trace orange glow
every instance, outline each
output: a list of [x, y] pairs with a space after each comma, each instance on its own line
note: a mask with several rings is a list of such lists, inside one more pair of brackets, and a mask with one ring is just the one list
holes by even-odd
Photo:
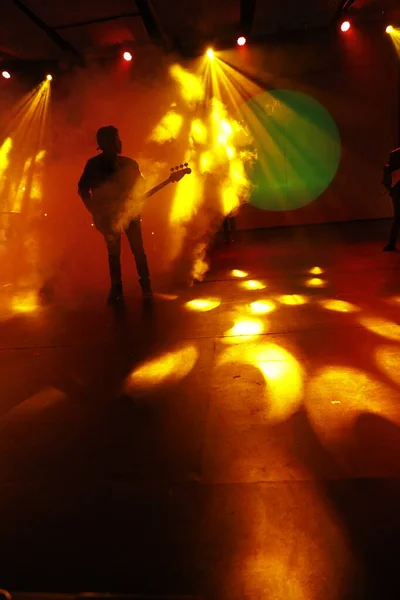
[[[192, 217], [196, 212], [202, 200], [203, 183], [197, 173], [194, 170], [191, 175], [183, 178], [176, 187], [172, 206], [169, 218], [172, 225], [189, 222]], [[185, 157], [185, 162], [191, 163], [192, 153], [188, 151]], [[179, 234], [180, 232], [174, 228], [174, 231]]]
[[304, 304], [308, 302], [308, 299], [304, 296], [294, 294], [292, 295], [282, 295], [278, 297], [279, 302], [283, 304], [291, 306]]
[[220, 305], [221, 301], [218, 299], [207, 298], [205, 299], [195, 299], [188, 302], [185, 305], [188, 310], [194, 311], [205, 312], [210, 311], [216, 308]]
[[169, 300], [175, 300], [179, 297], [177, 295], [160, 293], [154, 293], [154, 296], [162, 299]]
[[276, 306], [275, 306], [274, 302], [273, 302], [269, 300], [266, 300], [262, 301], [257, 301], [250, 304], [248, 308], [251, 313], [256, 314], [266, 314], [271, 312], [275, 310]]
[[9, 166], [9, 154], [12, 148], [12, 139], [8, 136], [2, 144], [0, 148], [0, 195], [2, 191], [5, 183], [6, 172]]
[[339, 300], [330, 299], [326, 299], [319, 302], [325, 309], [333, 311], [344, 312], [356, 312], [361, 311], [359, 307], [351, 303]]
[[256, 280], [248, 280], [243, 282], [239, 285], [244, 288], [248, 290], [262, 290], [266, 288], [266, 284]]
[[400, 304], [400, 296], [394, 296], [387, 299], [387, 302], [391, 304]]
[[11, 307], [14, 312], [25, 313], [35, 312], [38, 308], [38, 301], [37, 294], [32, 291], [28, 292], [22, 293], [16, 295], [12, 299]]
[[323, 273], [324, 271], [320, 267], [316, 266], [309, 270], [309, 273], [315, 275], [319, 275]]
[[316, 278], [311, 278], [306, 281], [306, 286], [309, 287], [324, 287], [326, 286], [326, 282], [323, 280], [319, 278], [315, 277]]
[[391, 379], [398, 386], [400, 386], [399, 352], [397, 346], [385, 345], [387, 346], [382, 346], [377, 349], [375, 355], [377, 364], [385, 375]]
[[193, 106], [204, 99], [205, 93], [205, 89], [201, 78], [186, 70], [176, 63], [170, 67], [170, 74], [180, 86], [181, 96], [188, 104]]
[[231, 273], [232, 276], [238, 278], [243, 278], [248, 276], [248, 273], [240, 270], [234, 269]]
[[400, 341], [400, 325], [385, 319], [377, 317], [365, 317], [359, 319], [360, 323], [367, 329], [371, 331], [376, 334], [391, 340]]
[[175, 382], [185, 377], [193, 369], [198, 357], [198, 351], [193, 345], [189, 345], [181, 349], [165, 353], [159, 357], [149, 361], [134, 370], [128, 378], [126, 384], [128, 388], [133, 387], [143, 388], [152, 387], [169, 382]]
[[155, 127], [150, 136], [151, 140], [159, 143], [163, 143], [171, 141], [177, 138], [182, 126], [183, 122], [183, 117], [175, 112], [174, 110], [170, 110], [161, 120], [157, 126]]
[[199, 119], [197, 118], [192, 121], [190, 134], [194, 141], [198, 144], [205, 145], [207, 142], [208, 134], [206, 125]]
[[132, 58], [133, 58], [131, 53], [127, 51], [126, 50], [123, 54], [123, 56], [124, 60], [128, 62], [132, 60]]

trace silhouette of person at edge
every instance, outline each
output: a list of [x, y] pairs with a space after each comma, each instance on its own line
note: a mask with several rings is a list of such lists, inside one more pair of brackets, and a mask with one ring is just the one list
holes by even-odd
[[94, 225], [103, 235], [107, 246], [111, 286], [107, 303], [112, 304], [123, 300], [123, 290], [121, 268], [121, 234], [124, 230], [135, 259], [140, 284], [144, 298], [152, 298], [152, 293], [150, 277], [147, 259], [143, 244], [140, 215], [136, 214], [132, 219], [126, 216], [127, 202], [143, 191], [143, 180], [138, 163], [130, 158], [121, 155], [122, 145], [118, 130], [113, 125], [100, 128], [97, 132], [97, 141], [101, 154], [89, 159], [78, 183], [78, 192], [88, 210], [92, 213]]
[[400, 228], [400, 148], [391, 151], [388, 162], [384, 167], [382, 184], [387, 188], [392, 200], [393, 208], [393, 219], [388, 244], [384, 247], [383, 251], [396, 251], [396, 244]]

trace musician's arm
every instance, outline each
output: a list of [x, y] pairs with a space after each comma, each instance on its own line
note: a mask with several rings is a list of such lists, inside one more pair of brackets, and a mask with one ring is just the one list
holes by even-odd
[[78, 193], [89, 212], [92, 212], [92, 203], [91, 184], [91, 180], [90, 167], [89, 162], [87, 162], [81, 177], [78, 183]]
[[145, 180], [140, 170], [140, 168], [137, 162], [135, 160], [135, 186], [134, 184], [135, 190], [135, 194], [138, 196], [143, 196], [145, 192]]

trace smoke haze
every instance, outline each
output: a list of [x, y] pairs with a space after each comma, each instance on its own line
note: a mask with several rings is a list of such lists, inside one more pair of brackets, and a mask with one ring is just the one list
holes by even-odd
[[[95, 134], [99, 127], [113, 124], [119, 129], [123, 145], [122, 154], [134, 158], [138, 161], [148, 189], [167, 178], [171, 167], [187, 162], [194, 172], [177, 184], [172, 184], [145, 201], [142, 211], [143, 235], [154, 287], [170, 282], [202, 278], [207, 270], [206, 253], [210, 240], [221, 226], [223, 215], [230, 213], [246, 200], [250, 189], [243, 165], [255, 158], [245, 148], [251, 143], [247, 133], [237, 122], [230, 119], [225, 107], [217, 100], [207, 99], [200, 79], [187, 69], [153, 47], [135, 55], [134, 64], [104, 67], [92, 66], [65, 76], [54, 82], [47, 112], [35, 113], [38, 128], [46, 131], [41, 137], [44, 146], [32, 155], [32, 126], [14, 141], [9, 118], [22, 92], [13, 88], [2, 100], [0, 151], [0, 182], [14, 181], [14, 188], [0, 189], [0, 213], [15, 211], [16, 190], [24, 189], [24, 207], [21, 215], [1, 214], [0, 235], [1, 285], [20, 293], [28, 294], [48, 283], [64, 301], [80, 298], [92, 290], [106, 290], [108, 286], [108, 270], [105, 243], [93, 226], [91, 216], [77, 194], [77, 183], [87, 160], [96, 154]], [[123, 274], [127, 287], [137, 280], [133, 260], [123, 247]], [[29, 181], [23, 180], [23, 170], [29, 160], [35, 164], [29, 163]], [[134, 216], [138, 205], [130, 204], [128, 216]], [[12, 141], [11, 150], [4, 146], [8, 135]]]

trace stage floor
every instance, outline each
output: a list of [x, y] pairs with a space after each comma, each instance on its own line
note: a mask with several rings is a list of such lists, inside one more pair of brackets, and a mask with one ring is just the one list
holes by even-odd
[[58, 303], [35, 311], [2, 316], [0, 333], [0, 589], [195, 594], [214, 599], [291, 600], [387, 599], [400, 597], [398, 554], [400, 527], [400, 255], [383, 252], [388, 222], [351, 223], [245, 233], [232, 246], [216, 249], [206, 281], [176, 294], [157, 294], [151, 308], [129, 292], [125, 311], [114, 312], [103, 304], [107, 289], [93, 292], [77, 307], [64, 308]]

